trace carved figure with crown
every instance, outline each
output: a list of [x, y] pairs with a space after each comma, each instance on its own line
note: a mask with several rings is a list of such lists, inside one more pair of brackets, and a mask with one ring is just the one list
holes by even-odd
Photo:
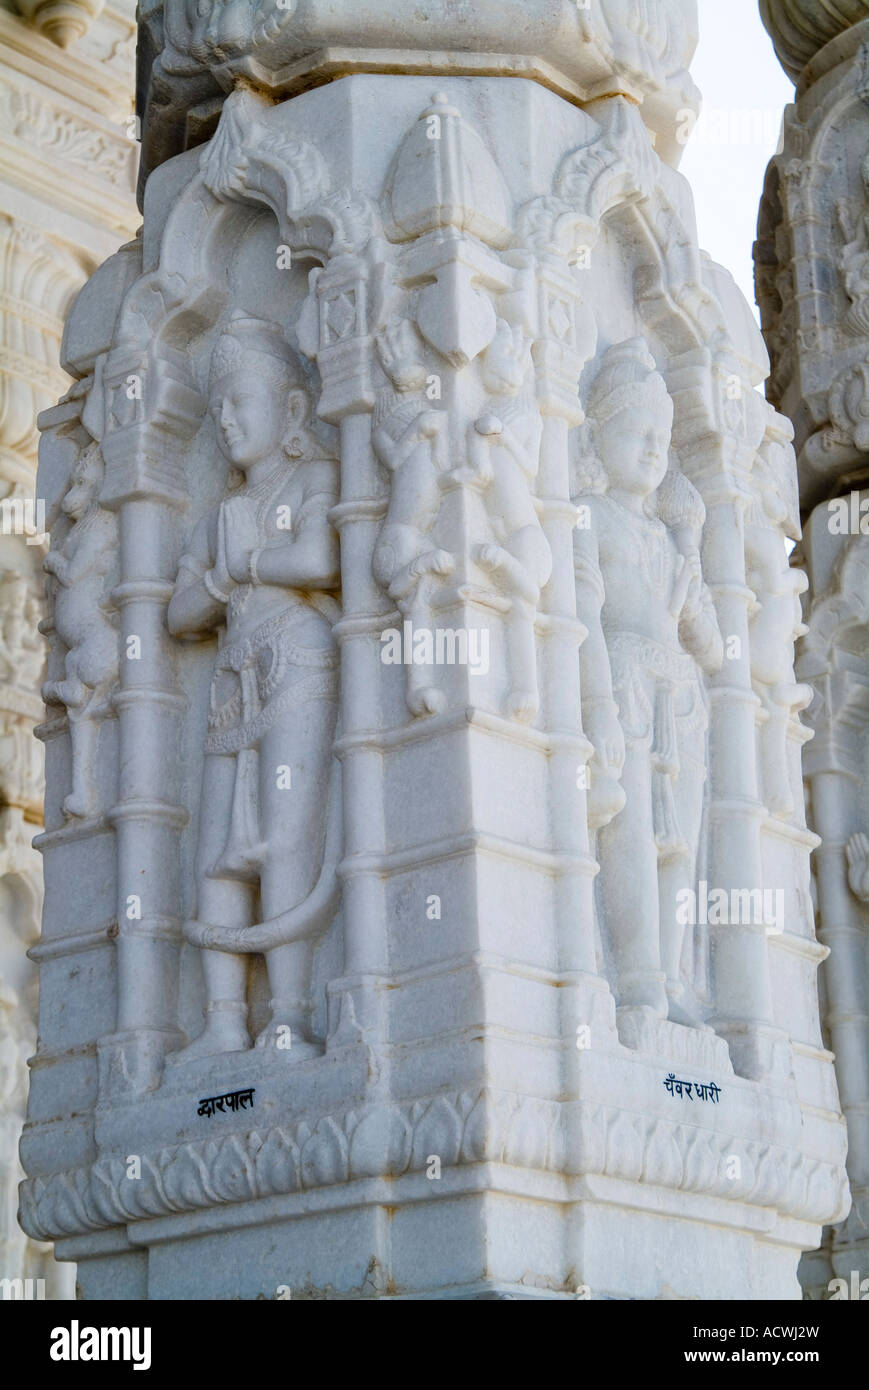
[[227, 488], [221, 501], [201, 519], [181, 560], [168, 614], [169, 629], [179, 637], [221, 636], [212, 677], [204, 762], [196, 872], [196, 917], [185, 925], [186, 938], [201, 947], [207, 999], [204, 1033], [178, 1055], [180, 1059], [246, 1049], [251, 1043], [247, 1025], [247, 956], [258, 952], [266, 956], [271, 996], [271, 1019], [256, 1041], [259, 1047], [281, 1041], [294, 1059], [319, 1051], [309, 1038], [309, 995], [313, 944], [334, 915], [339, 803], [332, 754], [337, 712], [337, 657], [331, 628], [337, 614], [338, 542], [328, 516], [338, 494], [338, 464], [313, 429], [301, 364], [275, 325], [235, 313], [217, 340], [210, 365], [209, 400], [219, 448], [244, 482]]
[[[683, 982], [684, 926], [677, 921], [676, 894], [694, 882], [703, 803], [706, 714], [703, 675], [721, 666], [723, 646], [710, 594], [702, 579], [699, 545], [705, 510], [697, 490], [669, 458], [674, 406], [644, 339], [633, 338], [608, 349], [588, 398], [586, 434], [588, 454], [581, 467], [579, 497], [589, 509], [590, 525], [575, 532], [578, 615], [590, 631], [580, 650], [584, 728], [595, 750], [591, 768], [592, 801], [609, 803], [599, 810], [598, 855], [601, 866], [602, 917], [608, 931], [620, 1008], [647, 1010], [677, 1022], [696, 1023]], [[625, 805], [614, 814], [614, 781], [620, 781]]]

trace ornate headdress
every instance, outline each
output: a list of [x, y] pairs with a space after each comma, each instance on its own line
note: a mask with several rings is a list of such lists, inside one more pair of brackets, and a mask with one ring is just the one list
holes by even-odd
[[241, 370], [249, 371], [278, 389], [287, 390], [303, 384], [302, 375], [296, 358], [276, 324], [235, 311], [217, 340], [212, 356], [209, 377], [209, 391], [213, 390], [223, 380]]
[[588, 413], [599, 425], [604, 425], [625, 408], [644, 407], [656, 413], [667, 409], [672, 417], [673, 404], [665, 383], [643, 337], [635, 337], [610, 347], [604, 355], [603, 362], [589, 394]]

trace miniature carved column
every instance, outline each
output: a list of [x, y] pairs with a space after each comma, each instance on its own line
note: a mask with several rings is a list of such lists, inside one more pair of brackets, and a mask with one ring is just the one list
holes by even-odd
[[757, 295], [772, 368], [767, 387], [768, 398], [794, 422], [804, 539], [793, 558], [806, 566], [810, 585], [803, 601], [806, 630], [799, 648], [797, 672], [812, 698], [806, 717], [814, 736], [804, 756], [809, 826], [822, 838], [813, 860], [819, 939], [829, 952], [821, 977], [824, 1040], [835, 1055], [839, 1089], [849, 1129], [848, 1168], [854, 1204], [847, 1222], [825, 1233], [822, 1248], [805, 1258], [800, 1275], [809, 1298], [846, 1298], [869, 1273], [869, 969], [865, 870], [869, 824], [863, 794], [867, 757], [865, 632], [869, 587], [866, 546], [869, 530], [866, 348], [869, 337], [869, 241], [867, 237], [867, 53], [869, 10], [864, 0], [828, 7], [807, 1], [762, 0], [761, 13], [783, 66], [796, 84], [795, 102], [785, 112], [783, 149], [769, 165], [755, 249]]
[[[678, 114], [697, 100], [686, 68], [696, 39], [693, 6], [517, 2], [493, 8], [435, 0], [421, 18], [312, 0], [303, 7], [142, 7], [143, 238], [107, 263], [73, 309], [66, 335], [76, 394], [47, 417], [41, 468], [63, 506], [48, 562], [58, 593], [48, 692], [69, 708], [50, 770], [46, 929], [62, 959], [89, 948], [93, 965], [64, 1024], [70, 1043], [103, 1065], [73, 1074], [51, 1028], [65, 982], [44, 971], [47, 1040], [35, 1072], [21, 1220], [33, 1234], [62, 1236], [86, 1297], [167, 1298], [410, 1298], [745, 1297], [793, 1297], [802, 1245], [843, 1210], [843, 1127], [817, 1027], [813, 972], [818, 958], [807, 894], [771, 919], [765, 905], [806, 872], [807, 851], [786, 815], [764, 841], [773, 803], [800, 818], [780, 754], [790, 738], [793, 614], [776, 606], [783, 585], [763, 546], [786, 523], [762, 501], [760, 456], [771, 415], [750, 389], [761, 374], [744, 304], [697, 249], [689, 191], [676, 170]], [[101, 613], [115, 639], [86, 671], [74, 612]], [[775, 640], [776, 664], [751, 659], [753, 594]], [[760, 786], [755, 738], [767, 696], [773, 790]], [[725, 623], [745, 641], [736, 676], [721, 681]], [[58, 1127], [41, 1122], [61, 1087], [77, 1111]], [[194, 1290], [184, 1268], [192, 1239], [205, 1241]], [[733, 371], [747, 399], [730, 409], [722, 377]], [[59, 903], [61, 874], [94, 890]], [[70, 606], [76, 565], [86, 569], [88, 594]], [[77, 787], [94, 798], [90, 816], [77, 815]], [[777, 482], [794, 471], [784, 447]]]
[[[709, 881], [735, 888], [761, 874], [760, 823], [764, 816], [756, 760], [755, 720], [758, 701], [752, 689], [750, 669], [749, 609], [754, 596], [746, 584], [744, 516], [748, 495], [748, 476], [764, 425], [764, 414], [742, 364], [732, 359], [713, 361], [704, 352], [698, 361], [677, 365], [671, 379], [675, 398], [685, 400], [686, 425], [676, 442], [707, 507], [702, 555], [727, 655], [711, 682]], [[713, 932], [712, 969], [717, 1031], [729, 1039], [732, 1054], [746, 1075], [761, 1075], [773, 1066], [772, 1051], [762, 1041], [765, 1032], [771, 1038], [772, 1010], [765, 926], [728, 923]]]
[[371, 231], [363, 208], [363, 216], [348, 227], [343, 243], [325, 271], [311, 272], [317, 296], [310, 298], [303, 336], [305, 349], [316, 360], [324, 383], [318, 413], [340, 430], [341, 497], [331, 514], [340, 539], [343, 612], [333, 628], [347, 676], [341, 683], [340, 734], [335, 750], [342, 767], [344, 854], [342, 869], [345, 946], [342, 974], [328, 985], [333, 1026], [343, 1024], [352, 1038], [354, 1026], [376, 1033], [382, 1026], [380, 981], [388, 955], [383, 865], [388, 847], [381, 782], [382, 754], [372, 734], [379, 722], [376, 696], [380, 658], [379, 633], [397, 615], [376, 580], [369, 560], [385, 513], [372, 437], [375, 396], [373, 373], [378, 307], [382, 295], [383, 261], [368, 240]]
[[121, 341], [102, 364], [101, 384], [106, 425], [101, 441], [106, 473], [99, 500], [118, 516], [119, 582], [110, 597], [118, 612], [118, 683], [111, 702], [118, 719], [118, 800], [107, 813], [117, 838], [117, 921], [118, 1005], [116, 1034], [99, 1045], [104, 1088], [153, 1088], [165, 1050], [178, 1043], [177, 1016], [180, 870], [178, 843], [189, 814], [180, 802], [173, 758], [154, 759], [155, 746], [171, 751], [178, 746], [180, 717], [187, 703], [175, 680], [172, 645], [163, 624], [177, 558], [164, 540], [174, 530], [174, 510], [186, 508], [186, 498], [169, 470], [154, 463], [171, 449], [181, 449], [197, 430], [204, 405], [171, 350], [150, 361]]

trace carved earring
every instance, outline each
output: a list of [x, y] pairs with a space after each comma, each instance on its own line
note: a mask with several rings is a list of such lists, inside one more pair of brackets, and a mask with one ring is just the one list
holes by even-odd
[[304, 393], [296, 391], [289, 394], [289, 408], [292, 421], [292, 430], [285, 438], [283, 447], [286, 454], [291, 458], [300, 458], [305, 451], [305, 427], [308, 415], [308, 402]]

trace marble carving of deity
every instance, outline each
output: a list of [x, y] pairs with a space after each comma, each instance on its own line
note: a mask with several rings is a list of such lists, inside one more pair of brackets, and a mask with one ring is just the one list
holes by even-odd
[[324, 874], [337, 702], [338, 661], [332, 635], [338, 583], [338, 542], [328, 516], [338, 494], [338, 469], [311, 426], [309, 401], [300, 365], [276, 326], [235, 313], [217, 340], [210, 367], [209, 400], [219, 448], [243, 480], [199, 521], [180, 564], [167, 619], [177, 637], [220, 635], [210, 692], [197, 853], [195, 919], [187, 924], [186, 937], [201, 947], [207, 1000], [205, 1031], [177, 1056], [182, 1060], [248, 1048], [247, 997], [248, 955], [253, 950], [265, 954], [271, 995], [271, 1019], [255, 1041], [261, 1047], [286, 1037], [296, 1058], [317, 1050], [309, 1039], [310, 979], [314, 939], [323, 917], [297, 910], [311, 901]]
[[84, 818], [96, 814], [98, 799], [94, 774], [100, 721], [108, 715], [111, 694], [117, 680], [119, 661], [117, 615], [111, 596], [118, 578], [116, 522], [112, 514], [100, 506], [99, 498], [104, 476], [104, 465], [99, 444], [93, 441], [80, 451], [60, 507], [72, 525], [61, 547], [49, 551], [43, 567], [53, 579], [53, 628], [66, 648], [63, 678], [46, 681], [42, 691], [46, 703], [66, 705], [72, 746], [72, 786], [62, 805], [66, 818]]
[[639, 1009], [676, 1022], [697, 1023], [686, 1001], [682, 965], [685, 926], [678, 921], [677, 894], [694, 883], [704, 792], [707, 715], [703, 676], [721, 666], [723, 645], [709, 592], [702, 579], [699, 544], [704, 517], [703, 499], [669, 456], [674, 404], [644, 340], [635, 338], [609, 348], [588, 397], [587, 445], [577, 501], [588, 507], [590, 524], [575, 531], [578, 612], [590, 631], [580, 650], [584, 728], [594, 748], [589, 799], [592, 823], [597, 825], [603, 912], [615, 969], [617, 1001], [621, 1009]]

